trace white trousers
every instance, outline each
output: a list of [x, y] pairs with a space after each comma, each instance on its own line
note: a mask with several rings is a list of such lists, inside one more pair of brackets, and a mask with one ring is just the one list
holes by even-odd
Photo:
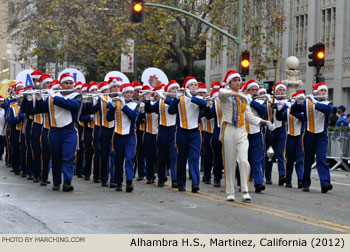
[[248, 192], [248, 188], [250, 168], [248, 160], [248, 150], [249, 144], [246, 130], [244, 126], [239, 128], [236, 127], [229, 123], [224, 122], [222, 126], [222, 137], [223, 159], [225, 175], [225, 188], [226, 194], [234, 194], [235, 174], [236, 166], [238, 162], [241, 184], [241, 192]]

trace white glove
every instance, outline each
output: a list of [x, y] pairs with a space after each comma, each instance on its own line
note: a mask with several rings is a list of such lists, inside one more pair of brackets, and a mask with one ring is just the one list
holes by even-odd
[[278, 105], [277, 103], [277, 110], [281, 110], [282, 109], [284, 105], [279, 103]]
[[272, 131], [275, 129], [275, 125], [270, 122], [271, 121], [266, 121], [266, 124], [269, 130]]
[[113, 107], [116, 107], [117, 100], [118, 102], [120, 100], [120, 98], [121, 97], [117, 96], [113, 98], [112, 99], [112, 103]]
[[301, 98], [296, 99], [297, 104], [301, 104], [305, 101], [305, 97], [301, 97]]
[[250, 104], [252, 100], [253, 100], [251, 95], [249, 94], [247, 94], [246, 97], [248, 100]]
[[316, 104], [318, 102], [314, 97], [313, 95], [307, 95], [306, 98], [309, 98], [313, 104]]
[[90, 119], [93, 120], [94, 119], [94, 115], [92, 115], [94, 114], [90, 115]]
[[145, 104], [143, 103], [141, 103], [140, 106], [141, 113], [145, 113]]
[[180, 91], [177, 91], [176, 94], [176, 98], [179, 99], [184, 95], [184, 93]]
[[192, 98], [192, 96], [189, 89], [185, 89], [185, 93], [187, 97]]
[[55, 94], [54, 90], [50, 89], [47, 90], [49, 91], [47, 91], [49, 95], [49, 96], [54, 97], [55, 97], [56, 94]]
[[123, 108], [125, 104], [125, 99], [122, 95], [122, 97], [120, 97], [120, 100], [121, 102]]
[[25, 96], [28, 101], [32, 101], [33, 99], [33, 95], [31, 94], [25, 94]]
[[146, 92], [145, 94], [145, 98], [146, 100], [150, 100], [151, 98], [151, 92]]
[[42, 94], [40, 93], [36, 93], [35, 96], [36, 94], [36, 98], [37, 100], [41, 100], [42, 98]]
[[165, 96], [163, 94], [164, 91], [160, 90], [157, 90], [156, 93], [161, 99], [165, 99]]

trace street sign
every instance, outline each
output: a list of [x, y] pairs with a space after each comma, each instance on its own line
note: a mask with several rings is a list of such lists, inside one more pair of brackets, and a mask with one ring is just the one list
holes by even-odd
[[126, 73], [133, 73], [134, 71], [134, 40], [132, 39], [127, 39], [127, 49], [125, 49], [126, 54], [122, 53], [121, 56], [121, 72]]
[[269, 88], [269, 84], [267, 83], [259, 83], [259, 86], [261, 86], [265, 88], [267, 91]]

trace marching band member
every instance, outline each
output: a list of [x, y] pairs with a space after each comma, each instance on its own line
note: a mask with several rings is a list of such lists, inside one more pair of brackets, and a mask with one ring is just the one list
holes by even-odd
[[[286, 140], [286, 136], [285, 121], [280, 121], [276, 119], [276, 114], [277, 106], [283, 106], [288, 101], [285, 98], [286, 89], [287, 89], [286, 85], [281, 82], [275, 84], [274, 90], [276, 99], [272, 101], [268, 102], [268, 115], [269, 121], [274, 123], [275, 127], [274, 131], [268, 131], [266, 135], [266, 146], [272, 146], [273, 149], [278, 162], [279, 185], [283, 186], [286, 181], [285, 174], [285, 161], [284, 152]], [[266, 160], [265, 170], [266, 184], [272, 184], [271, 176], [272, 170], [273, 160]]]
[[[178, 89], [181, 87], [175, 80], [171, 80], [165, 88], [165, 92], [169, 93], [168, 94], [168, 98], [164, 96], [162, 91], [160, 90], [157, 91], [161, 99], [160, 99], [152, 105], [146, 98], [145, 110], [147, 114], [148, 113], [154, 112], [158, 114], [158, 121], [159, 125], [158, 136], [158, 187], [163, 187], [165, 183], [166, 179], [166, 167], [168, 166], [171, 172], [172, 184], [172, 188], [177, 188], [176, 170], [177, 150], [176, 152], [175, 142], [176, 120], [176, 115], [172, 115], [168, 113], [168, 109], [174, 98]], [[146, 96], [148, 95], [146, 92]]]
[[[211, 174], [213, 167], [213, 151], [211, 145], [212, 137], [214, 129], [214, 119], [207, 119], [205, 116], [205, 112], [203, 113], [204, 117], [202, 118], [201, 118], [203, 125], [203, 147], [204, 153], [203, 157], [204, 165], [204, 174], [203, 179], [202, 181], [206, 184], [210, 184], [211, 182]], [[206, 96], [208, 91], [204, 83], [199, 83], [197, 91], [197, 95], [198, 97], [202, 97], [204, 99]]]
[[[83, 99], [83, 106], [82, 111], [80, 116], [80, 120], [84, 122], [84, 133], [83, 138], [85, 153], [84, 158], [84, 180], [89, 181], [91, 176], [93, 157], [94, 153], [93, 142], [93, 134], [95, 122], [95, 115], [91, 114], [90, 113], [88, 106], [91, 105], [91, 100], [84, 98]], [[96, 85], [94, 85], [84, 84], [82, 88], [82, 93], [83, 95], [90, 94], [96, 94], [98, 89]]]
[[[146, 174], [147, 184], [153, 184], [155, 179], [154, 170], [154, 166], [156, 165], [157, 153], [157, 146], [158, 124], [158, 114], [154, 112], [150, 112], [150, 111], [146, 109], [147, 104], [152, 106], [158, 101], [160, 97], [156, 93], [147, 92], [145, 98], [146, 99], [145, 103], [145, 117], [146, 127], [144, 135], [144, 145], [146, 146], [145, 150], [146, 164]], [[153, 89], [153, 92], [161, 92], [164, 86], [160, 85]], [[151, 95], [153, 96], [153, 100], [151, 102]], [[159, 171], [158, 174], [159, 177]]]
[[[213, 151], [214, 157], [214, 166], [213, 170], [214, 180], [214, 187], [221, 187], [222, 172], [224, 168], [223, 167], [222, 152], [222, 148], [221, 141], [219, 141], [220, 130], [222, 123], [222, 111], [220, 101], [218, 98], [220, 84], [218, 81], [217, 84], [219, 88], [213, 88], [211, 95], [212, 103], [210, 107], [207, 107], [205, 115], [208, 120], [212, 119], [213, 117], [215, 121], [214, 125], [214, 129], [211, 143]], [[213, 81], [212, 86], [215, 85]]]
[[117, 93], [120, 92], [120, 87], [122, 83], [121, 82], [119, 78], [117, 77], [109, 77], [108, 83], [111, 95], [113, 98], [113, 96], [117, 96]]
[[6, 132], [5, 125], [6, 121], [5, 114], [5, 108], [4, 110], [1, 106], [5, 99], [4, 97], [0, 95], [0, 160], [3, 160], [3, 156], [5, 148], [5, 130]]
[[306, 131], [303, 138], [305, 160], [304, 163], [303, 186], [303, 191], [310, 191], [311, 179], [310, 177], [312, 164], [314, 163], [315, 155], [316, 154], [317, 169], [320, 180], [321, 188], [321, 193], [326, 193], [334, 187], [331, 185], [330, 171], [326, 161], [326, 156], [328, 145], [327, 126], [328, 128], [328, 116], [332, 113], [333, 109], [332, 102], [327, 100], [328, 88], [326, 83], [322, 82], [313, 85], [314, 92], [317, 96], [308, 95], [306, 100], [301, 104], [295, 103], [291, 109], [292, 113], [299, 113], [304, 112], [306, 127]]
[[107, 181], [108, 173], [107, 175], [108, 168], [109, 154], [111, 146], [111, 141], [113, 133], [114, 125], [114, 120], [108, 121], [106, 117], [108, 109], [107, 108], [108, 103], [111, 102], [111, 98], [109, 94], [109, 87], [108, 82], [104, 81], [99, 84], [98, 87], [99, 91], [101, 94], [96, 104], [92, 108], [92, 110], [95, 114], [98, 110], [101, 116], [100, 139], [100, 150], [101, 154], [100, 159], [100, 166], [101, 186], [107, 187]]
[[21, 133], [25, 116], [22, 112], [20, 107], [23, 100], [23, 94], [24, 89], [18, 89], [16, 93], [16, 97], [17, 101], [16, 102], [12, 102], [9, 106], [7, 121], [9, 124], [11, 128], [10, 138], [10, 142], [12, 150], [12, 168], [15, 174], [16, 175], [20, 175], [21, 169], [21, 152], [20, 143]]
[[[302, 140], [301, 138], [304, 131], [304, 113], [295, 114], [291, 113], [290, 106], [284, 105], [281, 109], [277, 110], [276, 115], [277, 120], [286, 121], [287, 123], [287, 130], [286, 155], [286, 187], [292, 187], [292, 182], [293, 167], [295, 162], [295, 169], [297, 174], [298, 182], [298, 188], [302, 188], [303, 173], [303, 169], [304, 157], [302, 147]], [[293, 105], [297, 100], [305, 101], [305, 93], [301, 90], [292, 95], [292, 101]]]
[[[139, 92], [146, 91], [152, 91], [151, 87], [148, 85], [143, 85], [140, 91], [136, 91], [136, 97], [134, 92], [134, 98], [138, 98], [139, 108], [139, 115], [137, 118], [136, 123], [137, 149], [136, 154], [137, 152], [137, 162], [138, 176], [137, 180], [139, 181], [143, 180], [144, 177], [146, 173], [145, 156], [145, 152], [144, 135], [146, 128], [145, 115], [145, 111], [146, 93], [140, 94], [139, 93]], [[139, 85], [134, 83], [134, 87], [135, 85], [139, 86]]]
[[195, 96], [195, 93], [198, 87], [198, 81], [193, 77], [186, 77], [183, 85], [186, 95], [182, 92], [178, 92], [174, 100], [169, 107], [168, 112], [170, 114], [177, 114], [177, 124], [178, 126], [176, 136], [176, 143], [178, 151], [177, 169], [178, 191], [186, 191], [185, 185], [186, 183], [186, 163], [188, 159], [189, 170], [192, 177], [192, 192], [195, 193], [199, 191], [200, 176], [199, 165], [199, 159], [201, 143], [201, 136], [198, 127], [201, 114], [201, 110], [207, 106], [207, 102], [204, 100]]
[[[82, 139], [83, 135], [84, 127], [84, 121], [83, 123], [80, 119], [80, 117], [76, 123], [78, 130], [78, 148], [75, 159], [75, 174], [76, 174], [78, 178], [83, 178], [84, 169], [83, 165], [84, 155], [84, 147]], [[80, 82], [76, 82], [73, 89], [74, 89], [74, 92], [81, 93], [83, 83], [79, 81]]]
[[115, 151], [115, 181], [117, 185], [116, 191], [122, 191], [123, 173], [123, 166], [125, 162], [126, 182], [126, 192], [133, 192], [133, 186], [132, 181], [134, 176], [133, 161], [136, 144], [135, 129], [135, 121], [139, 113], [138, 109], [140, 105], [132, 99], [134, 90], [131, 84], [127, 83], [128, 84], [122, 84], [120, 90], [123, 96], [114, 98], [115, 104], [110, 103], [106, 118], [109, 121], [115, 121], [115, 125], [113, 139], [113, 147]]
[[[60, 185], [62, 182], [62, 171], [63, 173], [63, 191], [69, 192], [75, 190], [71, 183], [74, 171], [74, 158], [77, 145], [78, 137], [74, 124], [77, 120], [78, 111], [81, 107], [82, 98], [81, 94], [71, 91], [64, 91], [56, 93], [52, 90], [48, 90], [49, 95], [48, 99], [44, 101], [40, 100], [40, 93], [38, 97], [37, 105], [40, 112], [48, 112], [50, 117], [51, 126], [49, 136], [52, 158], [53, 190], [60, 190]], [[73, 76], [63, 73], [60, 78], [60, 83], [63, 90], [73, 90], [74, 84]]]
[[[49, 141], [50, 121], [50, 116], [48, 112], [47, 113], [43, 113], [43, 126], [41, 136], [42, 161], [42, 166], [41, 181], [40, 185], [45, 186], [51, 182], [48, 179], [48, 177], [50, 170], [51, 148], [50, 147]], [[46, 90], [46, 89], [57, 90], [61, 88], [58, 80], [53, 80], [51, 83], [47, 82], [43, 84], [43, 89]], [[49, 87], [47, 88], [48, 83]]]
[[223, 116], [222, 118], [223, 122], [220, 134], [221, 134], [223, 149], [223, 157], [225, 172], [225, 190], [227, 195], [226, 199], [230, 201], [235, 201], [235, 195], [234, 184], [236, 164], [238, 163], [240, 173], [242, 197], [243, 201], [250, 201], [251, 198], [248, 192], [249, 169], [248, 156], [248, 140], [245, 126], [245, 122], [247, 122], [257, 126], [260, 124], [266, 124], [273, 130], [273, 124], [253, 115], [250, 108], [249, 103], [246, 97], [239, 95], [241, 79], [240, 75], [235, 70], [229, 70], [225, 77], [225, 81], [230, 89], [220, 89], [219, 94], [219, 98], [221, 102]]
[[[248, 135], [249, 146], [248, 151], [248, 159], [251, 169], [254, 181], [255, 191], [256, 193], [260, 193], [261, 191], [265, 190], [264, 181], [264, 161], [263, 163], [264, 155], [264, 149], [263, 138], [260, 126], [256, 126], [250, 123], [246, 122], [246, 128]], [[250, 107], [252, 112], [254, 116], [259, 117], [265, 119], [267, 116], [267, 108], [263, 105], [264, 101], [260, 99], [256, 99], [258, 94], [259, 88], [258, 83], [254, 80], [249, 80], [245, 85], [243, 91], [246, 92]]]

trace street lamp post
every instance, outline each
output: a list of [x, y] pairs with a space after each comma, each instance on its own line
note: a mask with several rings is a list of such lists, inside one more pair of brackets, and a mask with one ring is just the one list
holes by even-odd
[[298, 58], [294, 56], [291, 56], [286, 59], [286, 65], [288, 69], [289, 70], [285, 70], [286, 72], [287, 79], [282, 81], [287, 87], [287, 97], [292, 97], [290, 96], [294, 93], [303, 86], [303, 82], [302, 81], [298, 79], [299, 70], [297, 70], [298, 66], [299, 66], [299, 62]]

